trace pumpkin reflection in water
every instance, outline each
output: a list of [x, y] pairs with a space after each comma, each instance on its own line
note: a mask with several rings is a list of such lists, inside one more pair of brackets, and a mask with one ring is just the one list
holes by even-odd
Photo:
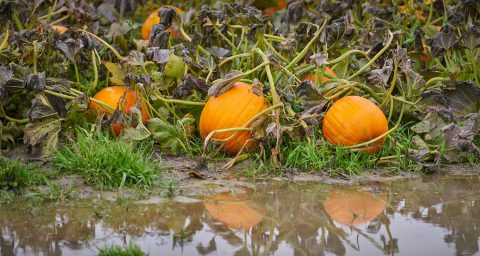
[[263, 220], [264, 216], [247, 205], [247, 194], [238, 194], [234, 195], [224, 192], [225, 193], [220, 193], [209, 199], [204, 202], [205, 207], [213, 219], [226, 225], [231, 228], [247, 230], [257, 225]]
[[354, 226], [366, 223], [374, 219], [382, 213], [386, 206], [385, 200], [381, 198], [365, 192], [362, 192], [345, 189], [331, 189], [329, 192], [329, 198], [323, 202], [325, 210], [332, 219], [338, 223], [347, 226]]

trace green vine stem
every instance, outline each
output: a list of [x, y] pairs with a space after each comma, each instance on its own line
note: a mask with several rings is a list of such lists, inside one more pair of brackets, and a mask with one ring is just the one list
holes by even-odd
[[[273, 159], [275, 166], [279, 166], [278, 156], [280, 149], [280, 139], [281, 135], [280, 126], [280, 109], [277, 109], [275, 113], [276, 133], [276, 145], [273, 151], [272, 152]], [[272, 95], [272, 101], [274, 106], [276, 106], [280, 104], [280, 98], [276, 90], [274, 81], [269, 64], [267, 64], [265, 68], [267, 75], [270, 87], [270, 92]], [[260, 55], [264, 62], [269, 62], [267, 55], [258, 48], [255, 48], [254, 51]]]
[[442, 77], [436, 77], [432, 78], [426, 82], [424, 87], [420, 90], [420, 93], [422, 93], [427, 90], [429, 86], [438, 82], [449, 81], [450, 81], [450, 78]]
[[24, 124], [29, 123], [30, 120], [28, 119], [18, 119], [10, 117], [5, 114], [0, 112], [0, 117], [6, 119], [7, 121], [16, 123], [20, 124]]
[[358, 54], [362, 55], [367, 58], [368, 58], [368, 50], [367, 52], [355, 49], [351, 50], [350, 50], [344, 53], [340, 56], [335, 59], [328, 61], [328, 65], [332, 65], [340, 62], [352, 55], [354, 54]]
[[328, 20], [326, 17], [323, 23], [319, 29], [316, 32], [311, 40], [310, 40], [302, 51], [285, 67], [288, 69], [297, 64], [306, 54], [310, 49], [310, 48], [316, 40], [317, 40], [321, 33], [325, 28], [327, 24]]
[[99, 41], [106, 47], [111, 50], [116, 57], [117, 59], [121, 61], [123, 58], [114, 47], [101, 38], [94, 34], [88, 31], [81, 29], [75, 29], [77, 30], [85, 33], [93, 37]]
[[54, 25], [59, 23], [69, 18], [70, 16], [70, 14], [68, 14], [56, 20], [49, 23], [49, 25]]
[[63, 7], [58, 10], [54, 12], [51, 12], [46, 15], [39, 17], [38, 19], [42, 20], [44, 19], [48, 19], [52, 16], [69, 10], [65, 7]]
[[232, 47], [232, 50], [237, 51], [238, 51], [238, 48], [234, 45], [232, 41], [230, 40], [224, 35], [223, 34], [218, 28], [216, 25], [217, 24], [212, 24], [212, 25], [214, 29], [216, 33], [217, 31], [217, 35], [218, 33], [222, 39], [231, 47]]
[[38, 54], [38, 44], [37, 40], [34, 40], [33, 43], [33, 74], [37, 75], [37, 70]]
[[365, 65], [359, 70], [346, 79], [346, 80], [350, 80], [354, 78], [363, 72], [367, 69], [384, 53], [390, 46], [393, 40], [394, 35], [393, 34], [391, 31], [388, 31], [389, 37], [384, 47]]
[[180, 104], [187, 105], [199, 106], [203, 106], [207, 103], [203, 102], [198, 102], [190, 101], [175, 99], [168, 99], [163, 97], [156, 93], [154, 93], [154, 96], [160, 100], [160, 101], [170, 103]]
[[285, 63], [288, 63], [288, 60], [275, 49], [267, 40], [263, 40], [263, 41], [269, 50], [271, 50], [275, 55], [275, 56]]
[[92, 87], [93, 90], [95, 90], [97, 86], [98, 82], [98, 71], [95, 52], [93, 49], [91, 52], [92, 58], [92, 62], [94, 74], [94, 79]]
[[393, 80], [392, 80], [390, 88], [383, 100], [384, 101], [380, 104], [379, 108], [381, 108], [386, 104], [394, 89], [396, 84], [398, 69], [398, 64], [396, 60], [394, 58], [394, 69]]
[[0, 45], [0, 52], [7, 46], [10, 33], [8, 28], [7, 28], [4, 36], [2, 41]]
[[264, 37], [273, 41], [282, 42], [287, 40], [287, 39], [281, 36], [277, 36], [269, 34], [264, 34]]
[[243, 53], [239, 54], [233, 55], [227, 58], [226, 58], [220, 62], [217, 66], [217, 67], [221, 67], [222, 66], [228, 62], [238, 58], [249, 57], [251, 56], [251, 53]]

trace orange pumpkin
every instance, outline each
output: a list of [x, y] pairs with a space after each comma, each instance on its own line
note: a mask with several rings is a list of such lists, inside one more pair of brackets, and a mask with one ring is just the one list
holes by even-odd
[[[263, 96], [259, 96], [254, 93], [251, 85], [241, 82], [236, 82], [229, 90], [217, 97], [211, 97], [207, 102], [201, 114], [199, 126], [201, 136], [204, 138], [211, 132], [215, 130], [230, 128], [241, 127], [258, 113], [267, 108], [267, 103]], [[252, 139], [252, 134], [246, 130], [238, 133], [233, 137], [224, 143], [223, 146], [231, 155], [238, 153], [247, 140]], [[236, 132], [226, 132], [224, 133], [217, 133], [212, 137], [216, 139], [226, 139]], [[254, 148], [257, 143], [250, 141], [246, 146], [247, 150]]]
[[[303, 78], [304, 82], [306, 80], [311, 80], [314, 84], [318, 84], [320, 80], [321, 83], [326, 85], [329, 84], [324, 82], [330, 78], [326, 76], [322, 76], [321, 79], [319, 79], [319, 77], [317, 73], [318, 72], [313, 72], [306, 74]], [[327, 74], [337, 77], [336, 76], [335, 72], [328, 67], [326, 67], [324, 73], [328, 73]]]
[[263, 219], [265, 217], [250, 207], [247, 202], [244, 194], [237, 195], [233, 195], [226, 193], [221, 193], [209, 199], [204, 202], [204, 206], [214, 220], [218, 221], [231, 228], [236, 229], [240, 229], [247, 230], [259, 224]]
[[51, 27], [59, 33], [61, 34], [65, 33], [68, 29], [67, 27], [59, 25], [51, 25]]
[[[168, 6], [168, 5], [159, 8], [151, 13], [144, 22], [141, 29], [142, 37], [145, 40], [149, 40], [151, 31], [154, 24], [158, 24], [160, 21], [160, 17], [158, 16], [158, 12], [163, 8], [171, 8], [176, 10], [177, 14], [181, 14], [184, 11], [174, 6]], [[168, 30], [173, 37], [178, 37], [178, 35], [172, 28], [168, 28], [167, 32]]]
[[386, 203], [384, 199], [380, 197], [377, 197], [369, 193], [345, 189], [331, 189], [329, 192], [329, 198], [323, 202], [324, 208], [327, 213], [332, 219], [341, 224], [347, 226], [354, 226], [366, 223], [374, 219], [382, 213], [386, 207]]
[[[111, 86], [103, 89], [94, 96], [94, 100], [95, 99], [104, 103], [114, 109], [118, 108], [128, 115], [131, 113], [131, 108], [134, 107], [137, 101], [142, 99], [132, 90], [124, 86]], [[99, 113], [107, 112], [109, 114], [113, 114], [113, 111], [106, 109], [100, 105], [93, 101], [91, 101], [89, 105], [89, 109], [95, 110]], [[142, 101], [142, 118], [143, 122], [147, 121], [149, 118], [146, 104]], [[119, 135], [123, 128], [123, 124], [112, 123], [112, 127], [116, 135]], [[125, 99], [121, 101], [124, 103], [119, 106], [118, 107], [119, 103], [125, 93]]]
[[[354, 145], [371, 140], [383, 134], [388, 131], [388, 122], [383, 112], [372, 102], [364, 98], [357, 96], [347, 96], [335, 102], [325, 115], [322, 128], [323, 134], [327, 141], [335, 145], [349, 146]], [[375, 153], [379, 150], [385, 139], [385, 137], [363, 150], [367, 152]]]

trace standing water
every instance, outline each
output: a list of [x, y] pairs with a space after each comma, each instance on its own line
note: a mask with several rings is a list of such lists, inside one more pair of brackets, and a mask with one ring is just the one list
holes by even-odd
[[427, 176], [417, 179], [407, 179], [349, 187], [330, 186], [317, 183], [289, 183], [275, 182], [262, 184], [258, 190], [240, 189], [239, 193], [220, 193], [207, 197], [182, 197], [159, 204], [131, 204], [124, 206], [114, 203], [95, 203], [82, 201], [60, 205], [33, 206], [26, 203], [19, 203], [2, 206], [0, 210], [0, 255], [96, 255], [100, 248], [114, 244], [126, 245], [133, 241], [146, 253], [152, 255], [385, 255], [479, 255], [480, 219], [480, 177]]

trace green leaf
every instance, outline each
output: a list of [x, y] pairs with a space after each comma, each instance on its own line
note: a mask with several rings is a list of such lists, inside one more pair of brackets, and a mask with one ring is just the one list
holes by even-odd
[[111, 82], [116, 85], [125, 85], [124, 81], [125, 77], [126, 76], [124, 71], [122, 70], [121, 69], [118, 64], [111, 62], [102, 62], [110, 73], [111, 74], [110, 79]]

